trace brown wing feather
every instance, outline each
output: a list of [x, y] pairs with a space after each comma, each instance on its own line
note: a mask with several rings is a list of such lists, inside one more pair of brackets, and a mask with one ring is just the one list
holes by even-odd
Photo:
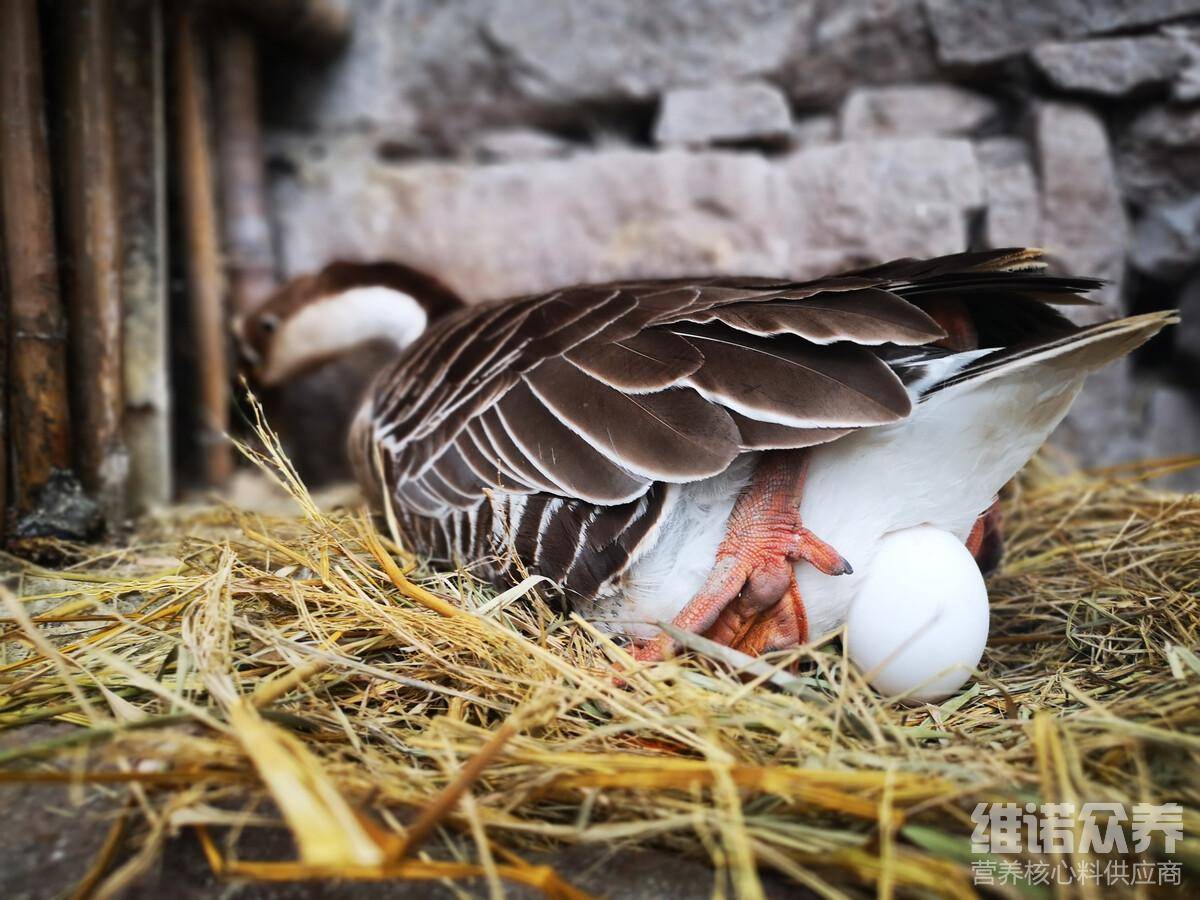
[[739, 436], [730, 418], [722, 409], [689, 390], [674, 388], [651, 394], [627, 394], [598, 381], [563, 360], [553, 358], [526, 376], [527, 384], [548, 409], [606, 457], [628, 471], [656, 479], [682, 482], [722, 472], [739, 452]]
[[581, 547], [561, 582], [570, 596], [590, 598], [595, 596], [625, 570], [638, 550], [653, 532], [662, 515], [666, 492], [660, 488], [653, 488], [639, 500], [619, 506], [601, 508], [585, 527], [581, 539]]
[[[522, 369], [536, 365], [543, 359], [558, 356], [600, 333], [636, 308], [636, 300], [628, 293], [613, 289], [595, 290], [576, 289], [565, 293], [554, 305], [541, 308], [526, 324], [531, 332], [531, 339], [522, 352], [520, 365]], [[571, 306], [575, 302], [586, 304], [587, 313], [578, 316]], [[554, 322], [554, 313], [558, 313], [570, 320], [568, 324], [560, 325]], [[543, 331], [535, 331], [540, 327]]]
[[683, 333], [705, 354], [705, 364], [687, 380], [708, 397], [749, 417], [798, 428], [853, 427], [882, 424], [904, 418], [911, 409], [911, 400], [897, 375], [868, 349], [851, 345], [820, 346], [799, 340], [770, 340], [748, 336], [729, 329], [696, 326]]
[[714, 319], [739, 330], [763, 336], [783, 334], [795, 335], [821, 345], [845, 340], [862, 345], [889, 343], [904, 345], [920, 345], [946, 337], [944, 330], [926, 313], [897, 295], [877, 288], [826, 294], [803, 299], [763, 303], [747, 303], [718, 308], [696, 322]]
[[496, 408], [485, 411], [468, 426], [469, 431], [492, 460], [498, 465], [505, 467], [511, 474], [537, 490], [553, 492], [561, 489], [555, 481], [547, 476], [531, 463], [522, 449], [514, 443], [498, 414]]
[[667, 331], [649, 330], [626, 339], [609, 343], [585, 343], [575, 347], [565, 354], [565, 358], [582, 371], [613, 388], [632, 393], [642, 393], [660, 390], [676, 384], [699, 369], [704, 360], [703, 355], [683, 337]]
[[449, 485], [458, 493], [468, 498], [468, 505], [473, 504], [491, 483], [470, 467], [459, 449], [459, 441], [447, 445], [445, 449], [431, 468]]
[[525, 572], [542, 575], [560, 584], [573, 597], [592, 597], [614, 582], [624, 571], [660, 521], [666, 493], [657, 486], [636, 500], [616, 505], [597, 505], [547, 494], [518, 497], [503, 495], [486, 498], [470, 509], [457, 509], [438, 519], [403, 509], [397, 511], [401, 529], [410, 542], [439, 564], [472, 564], [479, 575], [492, 580], [511, 579]]
[[627, 502], [643, 493], [650, 483], [644, 478], [638, 478], [598, 453], [591, 443], [578, 435], [549, 410], [526, 384], [517, 384], [496, 406], [498, 418], [514, 445], [520, 449], [527, 460], [555, 484], [563, 496], [581, 498], [598, 504]]
[[[374, 421], [352, 442], [359, 470], [369, 480], [376, 447], [383, 451], [383, 478], [422, 549], [454, 555], [481, 553], [503, 534], [520, 557], [573, 590], [592, 595], [621, 571], [658, 520], [665, 493], [659, 482], [681, 482], [717, 474], [745, 450], [807, 446], [836, 439], [854, 428], [895, 421], [909, 414], [910, 399], [892, 366], [907, 365], [945, 332], [919, 307], [951, 296], [962, 299], [980, 338], [1013, 347], [1072, 328], [1043, 302], [1076, 303], [1097, 281], [1043, 275], [1036, 251], [1005, 250], [894, 262], [806, 283], [767, 278], [704, 278], [588, 285], [465, 310], [436, 323], [379, 381], [373, 396]], [[897, 357], [897, 345], [915, 348]]]
[[474, 433], [475, 429], [483, 430], [479, 420], [468, 424], [454, 442], [462, 459], [481, 480], [486, 488], [507, 492], [528, 493], [537, 489], [528, 482], [515, 476], [507, 466], [503, 465], [493, 456], [486, 452]]
[[753, 419], [729, 410], [730, 415], [739, 431], [743, 450], [797, 449], [827, 443], [850, 433], [854, 429], [842, 428], [797, 428]]

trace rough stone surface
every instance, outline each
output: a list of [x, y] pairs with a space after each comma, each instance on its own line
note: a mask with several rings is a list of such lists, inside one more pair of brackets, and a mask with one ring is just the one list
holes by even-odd
[[[1137, 412], [1139, 417], [1135, 427], [1134, 445], [1128, 454], [1129, 458], [1150, 459], [1196, 454], [1200, 447], [1200, 393], [1195, 388], [1185, 389], [1168, 385], [1137, 385], [1138, 403]], [[1176, 490], [1193, 491], [1200, 490], [1200, 471], [1194, 468], [1162, 479], [1158, 486]]]
[[1175, 335], [1177, 354], [1182, 358], [1184, 370], [1191, 373], [1191, 381], [1194, 389], [1200, 390], [1200, 272], [1197, 272], [1184, 286], [1178, 298], [1177, 303], [1182, 318]]
[[593, 0], [587, 3], [547, 3], [542, 0], [508, 0], [491, 6], [485, 26], [489, 38], [509, 60], [515, 86], [525, 95], [572, 102], [602, 98], [647, 99], [671, 87], [754, 77], [775, 72], [786, 62], [796, 43], [801, 29], [811, 20], [812, 4], [800, 4], [787, 0], [751, 0], [734, 4], [719, 0], [695, 0], [646, 3], [641, 0]]
[[1034, 62], [1052, 84], [1064, 90], [1088, 92], [1108, 96], [1120, 96], [1149, 85], [1169, 81], [1182, 70], [1188, 59], [1179, 40], [1167, 35], [1149, 35], [1073, 42], [1053, 42], [1038, 46], [1031, 55]]
[[983, 238], [987, 247], [1039, 246], [1042, 242], [1041, 200], [1035, 171], [1031, 159], [1028, 145], [1018, 138], [998, 137], [976, 143], [976, 151], [981, 169], [986, 195], [986, 213]]
[[1103, 303], [1102, 307], [1086, 309], [1089, 318], [1108, 318], [1119, 311], [1120, 289], [1125, 267], [1125, 250], [1128, 240], [1128, 224], [1115, 178], [1106, 131], [1097, 116], [1084, 107], [1059, 103], [1046, 103], [1039, 106], [1034, 117], [1042, 190], [1043, 244], [1065, 270], [1104, 278], [1110, 282], [1097, 296]]
[[624, 276], [719, 270], [723, 267], [766, 273], [778, 271], [785, 263], [787, 242], [780, 229], [745, 225], [775, 214], [779, 206], [771, 188], [780, 181], [775, 166], [760, 157], [741, 154], [628, 151], [597, 152], [571, 158], [476, 167], [442, 162], [380, 167], [368, 157], [357, 161], [345, 147], [336, 166], [312, 159], [301, 162], [301, 178], [278, 184], [275, 193], [283, 264], [289, 275], [307, 271], [335, 258], [393, 257], [441, 275], [465, 296], [474, 300], [501, 297], [582, 281]]
[[932, 84], [924, 85], [856, 89], [845, 100], [840, 112], [840, 131], [844, 139], [933, 135], [960, 135], [970, 133], [997, 114], [997, 105], [985, 96], [950, 85]]
[[[323, 65], [287, 57], [264, 67], [270, 101], [264, 106], [267, 117], [277, 126], [330, 131], [376, 127], [397, 143], [415, 143], [427, 136], [443, 140], [489, 124], [506, 124], [527, 111], [506, 83], [503, 60], [479, 38], [487, 10], [483, 2], [443, 3], [433, 0], [393, 3], [382, 0], [363, 0], [355, 5], [355, 23], [348, 46], [337, 57]], [[439, 122], [429, 119], [427, 105], [440, 97], [444, 113]]]
[[541, 0], [405, 0], [360, 0], [355, 5], [356, 26], [346, 51], [322, 66], [282, 56], [266, 68], [270, 81], [268, 113], [278, 126], [336, 130], [370, 127], [388, 131], [393, 140], [422, 147], [456, 146], [478, 130], [519, 125], [586, 121], [600, 105], [652, 103], [667, 90], [755, 78], [775, 81], [804, 108], [835, 103], [856, 85], [923, 81], [936, 77], [939, 69], [920, 0], [741, 0], [733, 4], [720, 0], [596, 0], [588, 3], [546, 3]]
[[797, 153], [783, 162], [785, 217], [774, 227], [792, 238], [788, 273], [815, 274], [877, 260], [951, 252], [953, 247], [966, 247], [966, 212], [983, 206], [983, 185], [971, 144], [961, 140], [925, 138], [818, 145]]
[[796, 122], [791, 135], [791, 142], [794, 147], [801, 147], [831, 142], [837, 139], [837, 119], [831, 115], [811, 115], [800, 119]]
[[[39, 492], [30, 510], [15, 523], [13, 539], [54, 538], [85, 541], [96, 537], [104, 523], [100, 508], [85, 492], [74, 474], [66, 471], [55, 471]], [[115, 527], [121, 523], [112, 523]]]
[[[1090, 376], [1067, 417], [1053, 435], [1053, 442], [1089, 467], [1101, 467], [1131, 460], [1162, 458], [1196, 453], [1200, 445], [1200, 397], [1194, 387], [1171, 386], [1135, 374], [1133, 363], [1126, 357]], [[1160, 480], [1156, 486], [1168, 489], [1194, 491], [1200, 490], [1200, 471], [1194, 468]]]
[[356, 25], [347, 50], [326, 65], [285, 59], [268, 68], [270, 96], [282, 99], [266, 107], [274, 123], [284, 127], [343, 131], [348, 128], [375, 128], [397, 142], [422, 147], [459, 146], [473, 134], [489, 128], [588, 121], [598, 104], [652, 104], [661, 93], [672, 88], [760, 77], [780, 72], [796, 52], [815, 7], [786, 0], [749, 0], [730, 5], [721, 0], [597, 0], [587, 3], [546, 3], [541, 0], [453, 0], [363, 0], [355, 5]]
[[792, 125], [791, 111], [783, 94], [774, 86], [761, 82], [742, 82], [699, 88], [682, 88], [669, 91], [663, 98], [654, 132], [655, 143], [666, 146], [696, 146], [740, 142], [779, 142], [789, 135]]
[[998, 2], [994, 0], [923, 0], [940, 57], [944, 62], [975, 64], [989, 62], [1017, 54], [1040, 43], [1106, 33], [1133, 26], [1155, 24], [1200, 12], [1200, 0], [1021, 0]]
[[783, 83], [789, 94], [802, 106], [831, 105], [858, 85], [880, 85], [931, 80], [939, 73], [931, 35], [919, 0], [817, 0], [806, 5], [816, 10], [812, 22], [784, 68]]
[[1135, 410], [1133, 365], [1128, 358], [1123, 358], [1090, 375], [1067, 416], [1053, 434], [1053, 443], [1067, 452], [1085, 466], [1101, 467], [1143, 457], [1135, 437], [1138, 420]]
[[982, 204], [982, 185], [972, 149], [965, 140], [923, 139], [812, 146], [777, 160], [743, 152], [604, 151], [555, 160], [485, 166], [439, 163], [383, 166], [360, 147], [358, 161], [348, 146], [320, 158], [293, 158], [297, 176], [275, 183], [274, 200], [284, 266], [289, 275], [309, 271], [332, 259], [390, 257], [432, 270], [473, 300], [506, 296], [584, 280], [726, 272], [808, 275], [891, 257], [953, 252], [965, 248], [965, 212]]
[[531, 128], [511, 128], [487, 131], [477, 136], [471, 143], [471, 154], [482, 161], [488, 162], [551, 158], [568, 155], [573, 149], [570, 143], [554, 135]]
[[1178, 75], [1173, 88], [1174, 99], [1181, 102], [1190, 102], [1200, 99], [1200, 27], [1170, 27], [1163, 31], [1174, 40], [1184, 59], [1184, 63]]
[[1200, 99], [1200, 61], [1188, 64], [1179, 75], [1174, 88], [1174, 98], [1182, 102], [1190, 102]]
[[1136, 206], [1144, 207], [1159, 203], [1184, 200], [1195, 194], [1200, 183], [1200, 106], [1183, 106], [1164, 105], [1152, 107], [1136, 117], [1118, 143], [1117, 158], [1121, 183], [1127, 199]]
[[1136, 224], [1130, 255], [1132, 263], [1140, 270], [1164, 279], [1176, 279], [1185, 275], [1191, 268], [1200, 266], [1200, 194], [1178, 203], [1164, 204], [1150, 208]]

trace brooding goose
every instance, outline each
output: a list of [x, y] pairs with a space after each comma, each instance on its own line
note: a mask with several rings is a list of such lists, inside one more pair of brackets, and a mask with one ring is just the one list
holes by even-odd
[[664, 621], [753, 653], [794, 646], [840, 625], [886, 534], [930, 524], [979, 549], [984, 516], [1001, 488], [1029, 459], [1068, 410], [1088, 373], [1129, 352], [1176, 319], [1166, 311], [1077, 328], [1051, 306], [1084, 303], [1095, 279], [1046, 275], [1039, 250], [1010, 249], [895, 262], [808, 282], [756, 277], [627, 281], [580, 286], [465, 308], [441, 282], [402, 266], [335, 264], [316, 276], [295, 281], [242, 325], [243, 338], [263, 380], [271, 384], [374, 338], [393, 341], [399, 357], [373, 381], [352, 428], [349, 445], [358, 478], [377, 507], [389, 503], [411, 545], [438, 563], [472, 563], [483, 576], [501, 583], [523, 569], [552, 579], [582, 613], [634, 639], [641, 659], [658, 658], [673, 645], [654, 623]]

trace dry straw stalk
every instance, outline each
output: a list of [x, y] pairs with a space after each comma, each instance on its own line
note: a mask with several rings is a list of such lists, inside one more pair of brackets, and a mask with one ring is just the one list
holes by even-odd
[[[418, 567], [358, 511], [320, 512], [264, 430], [267, 451], [256, 458], [295, 494], [302, 515], [279, 519], [227, 508], [190, 514], [145, 533], [132, 545], [55, 572], [25, 568], [0, 635], [0, 729], [54, 718], [79, 726], [47, 743], [29, 743], [0, 754], [0, 781], [100, 782], [137, 791], [125, 839], [153, 849], [165, 828], [194, 827], [216, 873], [260, 880], [489, 878], [533, 885], [551, 896], [582, 896], [564, 877], [525, 859], [562, 844], [653, 845], [716, 861], [739, 896], [757, 896], [763, 868], [827, 896], [883, 893], [972, 896], [969, 812], [977, 801], [1180, 802], [1186, 835], [1200, 828], [1195, 760], [1200, 752], [1200, 497], [1155, 493], [1142, 482], [1187, 460], [1084, 476], [1034, 466], [1007, 502], [1008, 562], [991, 581], [993, 638], [976, 685], [940, 706], [907, 706], [880, 699], [847, 665], [837, 640], [756, 661], [740, 673], [702, 653], [642, 670], [586, 621], [555, 613], [531, 581], [499, 598], [464, 571], [437, 574]], [[289, 828], [299, 852], [296, 860], [239, 862], [238, 839], [244, 828]], [[128, 864], [92, 881], [102, 893], [133, 877]], [[1175, 857], [1194, 878], [1200, 861], [1185, 843]]]

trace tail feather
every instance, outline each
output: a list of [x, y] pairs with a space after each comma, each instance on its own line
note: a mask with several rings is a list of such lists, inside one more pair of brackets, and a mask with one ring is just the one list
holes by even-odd
[[1179, 313], [1174, 310], [1166, 310], [1110, 321], [1079, 329], [1071, 334], [1050, 339], [1032, 346], [1008, 348], [986, 356], [967, 366], [929, 390], [927, 395], [967, 382], [978, 384], [1034, 366], [1049, 365], [1090, 373], [1127, 354], [1143, 344], [1165, 327], [1179, 322]]

